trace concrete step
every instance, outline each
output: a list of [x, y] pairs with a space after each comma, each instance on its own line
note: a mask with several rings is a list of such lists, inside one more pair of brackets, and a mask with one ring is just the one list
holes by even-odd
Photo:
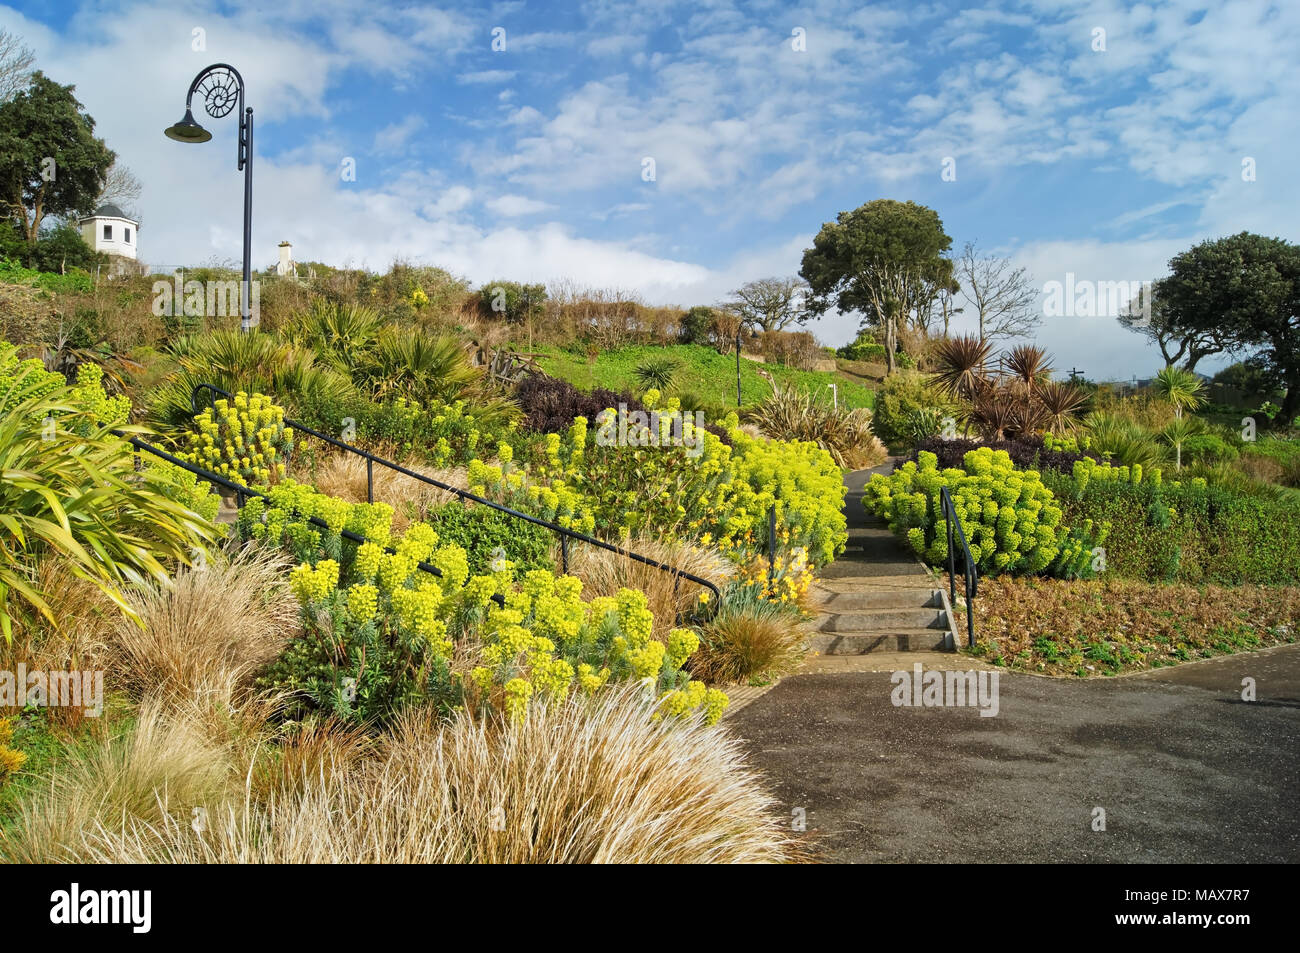
[[825, 656], [842, 656], [863, 655], [876, 652], [942, 651], [945, 647], [947, 632], [943, 629], [899, 627], [888, 631], [865, 633], [846, 633], [824, 632], [816, 633], [809, 639], [809, 648]]
[[818, 575], [822, 579], [834, 579], [848, 577], [903, 576], [909, 575], [921, 580], [929, 579], [928, 575], [918, 562], [900, 558], [898, 552], [894, 551], [889, 558], [875, 559], [868, 559], [857, 557], [848, 558], [842, 557], [822, 568]]
[[941, 608], [943, 604], [940, 590], [920, 587], [896, 588], [864, 588], [828, 593], [817, 605], [826, 612], [841, 613], [872, 609], [898, 609]]
[[947, 629], [946, 613], [942, 609], [928, 608], [876, 608], [849, 612], [829, 612], [818, 628], [823, 632], [850, 633], [865, 633], [888, 632], [899, 628], [908, 629], [934, 628]]
[[902, 589], [912, 591], [932, 591], [935, 587], [933, 578], [927, 574], [907, 573], [906, 574], [856, 575], [827, 578], [819, 575], [814, 585], [828, 592], [853, 592], [869, 590]]

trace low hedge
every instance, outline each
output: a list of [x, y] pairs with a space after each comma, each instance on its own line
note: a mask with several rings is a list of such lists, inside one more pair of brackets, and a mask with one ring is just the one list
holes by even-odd
[[1154, 582], [1178, 581], [1196, 583], [1284, 585], [1300, 580], [1300, 511], [1292, 504], [1207, 485], [1204, 480], [1162, 482], [1159, 469], [1143, 475], [1140, 468], [1090, 466], [1084, 461], [1073, 474], [1043, 471], [1044, 482], [1056, 496], [1067, 524], [1079, 524], [1087, 520], [1111, 525], [1105, 547], [1106, 573]]

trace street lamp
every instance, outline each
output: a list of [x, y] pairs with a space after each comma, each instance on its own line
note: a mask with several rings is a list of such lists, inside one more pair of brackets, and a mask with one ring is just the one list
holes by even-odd
[[[738, 326], [736, 337], [736, 362], [737, 384], [737, 407], [742, 407], [741, 380], [741, 359], [742, 337], [744, 329], [744, 322], [742, 321]], [[757, 330], [751, 330], [751, 338], [756, 338], [759, 336]]]
[[245, 84], [237, 70], [227, 64], [215, 64], [202, 70], [192, 83], [187, 94], [184, 118], [163, 132], [167, 137], [179, 142], [200, 143], [209, 141], [213, 135], [194, 120], [191, 106], [194, 93], [200, 93], [205, 110], [212, 118], [221, 118], [238, 108], [239, 128], [237, 151], [237, 168], [244, 173], [243, 264], [243, 280], [241, 290], [241, 332], [251, 332], [252, 321], [249, 303], [251, 276], [251, 188], [253, 137], [253, 108], [244, 106]]

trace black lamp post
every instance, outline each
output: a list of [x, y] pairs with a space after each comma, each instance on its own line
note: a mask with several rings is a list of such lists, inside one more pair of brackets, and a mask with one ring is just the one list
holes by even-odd
[[742, 407], [741, 380], [741, 354], [743, 323], [742, 321], [738, 326], [736, 338], [736, 361], [737, 383], [737, 408]]
[[[742, 407], [741, 378], [741, 359], [742, 337], [745, 325], [742, 320], [737, 329], [736, 342], [736, 361], [737, 383], [737, 407]], [[758, 335], [757, 331], [751, 331], [751, 338], [756, 338]]]
[[237, 168], [244, 172], [243, 279], [241, 290], [241, 331], [247, 333], [253, 328], [250, 308], [251, 260], [251, 188], [253, 137], [253, 108], [244, 106], [245, 84], [237, 70], [227, 64], [215, 64], [202, 70], [192, 83], [187, 94], [185, 116], [163, 132], [167, 137], [180, 142], [197, 143], [209, 141], [213, 135], [194, 120], [191, 107], [193, 95], [199, 91], [207, 114], [214, 118], [222, 118], [238, 107], [239, 127]]

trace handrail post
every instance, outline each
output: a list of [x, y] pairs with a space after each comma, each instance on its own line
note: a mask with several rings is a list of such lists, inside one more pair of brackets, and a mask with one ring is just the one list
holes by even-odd
[[944, 514], [947, 538], [948, 568], [950, 587], [950, 603], [955, 602], [955, 568], [954, 531], [952, 523], [952, 513], [945, 487], [941, 492], [941, 507]]
[[968, 629], [968, 646], [973, 648], [975, 645], [975, 640], [973, 614], [971, 584], [973, 581], [968, 578], [968, 583], [966, 595], [966, 602]]
[[374, 500], [373, 481], [373, 458], [367, 455], [367, 502], [373, 504]]
[[769, 507], [768, 518], [768, 537], [769, 561], [768, 588], [770, 592], [774, 584], [775, 574], [776, 546], [776, 507], [775, 502]]
[[569, 538], [567, 534], [562, 532], [560, 535], [561, 544], [562, 568], [562, 573], [568, 575], [568, 542]]

